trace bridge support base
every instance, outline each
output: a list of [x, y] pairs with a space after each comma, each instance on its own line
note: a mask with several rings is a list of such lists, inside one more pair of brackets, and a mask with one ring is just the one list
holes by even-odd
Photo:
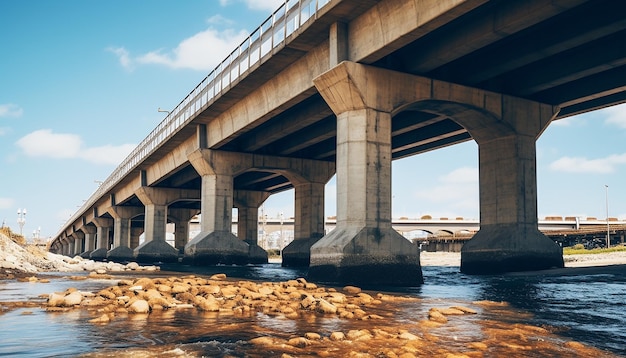
[[311, 262], [308, 276], [310, 280], [329, 283], [352, 284], [367, 286], [387, 285], [392, 286], [415, 286], [424, 283], [420, 264], [419, 246], [411, 243], [393, 229], [365, 228], [337, 228], [324, 237], [311, 247]]
[[124, 246], [120, 246], [108, 251], [106, 255], [108, 261], [119, 262], [126, 262], [134, 260], [134, 251], [128, 247]]
[[282, 267], [307, 267], [310, 265], [311, 255], [311, 247], [322, 238], [312, 238], [310, 239], [298, 239], [293, 241], [282, 250]]
[[157, 262], [172, 263], [178, 262], [178, 251], [164, 240], [152, 240], [143, 243], [133, 250], [136, 261], [142, 263], [153, 263]]
[[243, 265], [246, 264], [260, 264], [268, 262], [268, 257], [266, 252], [256, 244], [251, 244], [238, 238], [229, 232], [202, 232], [185, 245], [185, 255], [183, 262], [196, 265], [235, 264]]
[[560, 268], [564, 267], [562, 248], [536, 229], [532, 227], [520, 228], [516, 225], [491, 225], [486, 227], [481, 227], [480, 231], [469, 241], [463, 247], [461, 253], [461, 272], [469, 274], [495, 274], [509, 272], [541, 270], [553, 268]]
[[89, 254], [89, 258], [92, 260], [97, 261], [105, 261], [107, 258], [107, 249], [105, 248], [100, 248], [93, 251]]
[[84, 259], [90, 259], [90, 254], [94, 251], [86, 251], [82, 253], [79, 256]]

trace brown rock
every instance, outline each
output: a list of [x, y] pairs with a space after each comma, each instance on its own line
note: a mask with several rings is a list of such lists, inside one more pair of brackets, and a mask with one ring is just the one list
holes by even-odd
[[312, 332], [308, 332], [303, 336], [307, 339], [312, 340], [319, 340], [321, 339], [321, 335], [317, 333]]
[[64, 295], [59, 294], [55, 293], [51, 293], [48, 297], [48, 303], [47, 303], [49, 307], [62, 307], [64, 304]]
[[447, 323], [448, 321], [446, 317], [440, 312], [437, 310], [431, 309], [429, 312], [428, 317], [430, 321], [432, 321], [440, 323]]
[[342, 332], [332, 332], [329, 338], [333, 341], [340, 341], [345, 340], [346, 337], [344, 333]]
[[300, 303], [302, 308], [310, 310], [313, 310], [315, 307], [316, 300], [313, 296], [309, 295], [302, 299]]
[[361, 288], [353, 286], [345, 286], [343, 289], [344, 292], [351, 294], [357, 294], [361, 292], [362, 291]]
[[66, 295], [63, 299], [63, 305], [67, 307], [75, 306], [76, 305], [80, 305], [81, 301], [82, 301], [83, 297], [81, 293], [77, 291], [76, 291]]
[[328, 314], [335, 314], [337, 311], [337, 307], [334, 305], [323, 299], [319, 299], [317, 302], [316, 311], [321, 313]]
[[258, 337], [250, 340], [250, 343], [257, 345], [270, 346], [274, 345], [274, 340], [270, 337]]
[[363, 329], [359, 330], [350, 330], [346, 335], [349, 340], [357, 341], [366, 340], [373, 338], [372, 334], [367, 330], [366, 329]]
[[128, 308], [129, 313], [149, 313], [150, 309], [150, 307], [147, 301], [139, 299], [140, 300], [136, 300], [132, 303], [130, 305]]
[[295, 347], [303, 348], [311, 344], [311, 341], [307, 339], [304, 337], [295, 337], [297, 338], [292, 338], [288, 340], [288, 344]]
[[467, 314], [477, 314], [477, 311], [473, 309], [467, 307], [461, 306], [453, 306], [450, 308], [459, 310]]

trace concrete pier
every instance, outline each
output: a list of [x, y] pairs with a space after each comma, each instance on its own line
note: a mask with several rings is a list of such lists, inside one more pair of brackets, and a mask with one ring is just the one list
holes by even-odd
[[484, 116], [479, 126], [477, 120], [464, 122], [479, 146], [480, 200], [480, 231], [462, 248], [461, 271], [470, 274], [487, 274], [516, 271], [538, 270], [564, 267], [562, 249], [538, 230], [537, 202], [536, 155], [536, 140], [558, 112], [558, 108], [502, 95], [500, 112], [495, 116]]
[[122, 262], [134, 260], [134, 251], [130, 246], [131, 224], [131, 219], [144, 211], [139, 207], [130, 207], [112, 206], [108, 212], [113, 218], [114, 222], [113, 239], [113, 248], [107, 252], [107, 260], [117, 262]]
[[102, 261], [106, 260], [106, 256], [109, 249], [109, 233], [111, 228], [113, 224], [111, 219], [97, 217], [99, 218], [93, 218], [93, 222], [96, 226], [96, 249], [90, 253], [90, 259], [97, 261]]
[[96, 244], [96, 234], [97, 230], [95, 226], [91, 225], [83, 225], [81, 230], [84, 234], [84, 241], [85, 243], [84, 252], [80, 254], [81, 257], [86, 258], [90, 258], [90, 254], [95, 250]]
[[327, 165], [320, 166], [309, 173], [299, 173], [300, 175], [294, 176], [295, 202], [295, 211], [294, 240], [286, 247], [282, 251], [282, 266], [287, 267], [306, 267], [310, 265], [311, 247], [324, 236], [324, 193], [325, 185], [334, 173], [334, 168]]
[[139, 262], [178, 262], [178, 251], [166, 242], [167, 204], [172, 201], [177, 197], [173, 190], [160, 189], [147, 187], [141, 187], [136, 193], [137, 196], [145, 206], [144, 237], [145, 242], [134, 249], [134, 253], [135, 259]]
[[378, 72], [357, 64], [344, 62], [338, 66], [314, 80], [316, 87], [337, 116], [337, 227], [311, 247], [311, 258], [309, 277], [314, 280], [363, 284], [417, 285], [423, 283], [418, 247], [391, 228], [391, 113], [389, 106], [391, 92], [386, 92], [390, 83], [385, 80], [386, 71]]
[[231, 232], [233, 200], [234, 195], [233, 178], [236, 173], [250, 166], [245, 164], [248, 158], [244, 155], [228, 152], [220, 152], [203, 149], [199, 149], [189, 155], [189, 160], [195, 169], [201, 176], [201, 232], [185, 245], [185, 252], [184, 261], [197, 265], [230, 264], [267, 263], [267, 253], [255, 244], [251, 244], [238, 238]]

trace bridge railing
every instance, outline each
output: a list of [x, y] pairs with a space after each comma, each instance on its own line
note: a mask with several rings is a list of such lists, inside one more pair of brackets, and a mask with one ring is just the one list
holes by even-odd
[[284, 46], [286, 38], [292, 34], [309, 20], [317, 18], [318, 11], [332, 0], [287, 0], [245, 40], [196, 86], [156, 127], [122, 162], [96, 190], [74, 215], [70, 218], [62, 228], [61, 232], [87, 209], [131, 171], [192, 119], [207, 105], [211, 104], [223, 94], [222, 90], [228, 90], [228, 86], [247, 75], [246, 71], [262, 61], [275, 49]]

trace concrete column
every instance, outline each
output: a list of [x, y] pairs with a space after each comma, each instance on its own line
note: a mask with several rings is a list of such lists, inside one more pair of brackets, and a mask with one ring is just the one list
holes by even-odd
[[[315, 79], [315, 86], [337, 116], [337, 227], [311, 247], [309, 278], [316, 280], [370, 284], [415, 285], [423, 282], [419, 257], [419, 248], [391, 228], [391, 111], [383, 105], [390, 102], [386, 79], [362, 67], [363, 73], [349, 73], [345, 66], [341, 65]], [[351, 77], [360, 75], [366, 86], [359, 86]]]
[[131, 219], [143, 212], [143, 208], [139, 207], [132, 207], [112, 206], [107, 212], [113, 217], [114, 223], [114, 227], [113, 248], [107, 252], [107, 258], [109, 261], [120, 262], [130, 261], [134, 259], [134, 252], [130, 247], [131, 225]]
[[65, 256], [69, 256], [69, 239], [66, 237], [65, 237], [61, 239], [62, 248], [61, 250], [61, 254]]
[[234, 194], [233, 179], [239, 167], [245, 160], [239, 158], [239, 153], [213, 151], [206, 149], [199, 149], [189, 155], [189, 160], [201, 177], [201, 232], [185, 246], [185, 260], [194, 264], [210, 265], [219, 263], [232, 264], [267, 263], [267, 255], [263, 250], [262, 256], [258, 250], [251, 249], [251, 245], [233, 235], [231, 231], [232, 219], [233, 198]]
[[233, 184], [234, 177], [239, 174], [251, 169], [257, 169], [281, 174], [288, 178], [294, 185], [307, 181], [320, 182], [316, 178], [325, 177], [324, 183], [334, 174], [334, 164], [330, 162], [318, 161], [293, 158], [269, 156], [199, 149], [188, 156], [190, 162], [202, 177], [201, 211], [202, 215], [201, 233], [185, 246], [185, 259], [200, 264], [227, 263], [262, 263], [267, 262], [267, 253], [256, 245], [240, 240], [231, 233], [231, 221], [234, 191]]
[[330, 67], [334, 67], [343, 61], [348, 60], [349, 56], [348, 35], [348, 27], [346, 23], [336, 22], [331, 25], [329, 33], [329, 63]]
[[67, 237], [68, 243], [68, 244], [66, 256], [70, 256], [71, 258], [74, 254], [75, 250], [75, 240], [73, 236], [72, 236], [68, 238]]
[[180, 253], [184, 253], [184, 248], [189, 240], [189, 222], [199, 211], [195, 209], [177, 208], [169, 208], [168, 211], [168, 216], [170, 220], [174, 222], [175, 228], [175, 247]]
[[140, 237], [143, 232], [144, 232], [144, 228], [142, 227], [131, 227], [130, 245], [128, 246], [132, 249], [136, 249], [139, 245]]
[[267, 257], [267, 253], [258, 244], [258, 209], [266, 199], [270, 196], [270, 192], [250, 191], [236, 190], [234, 194], [234, 205], [238, 210], [238, 238], [244, 241], [250, 245], [249, 251], [253, 254], [251, 255], [255, 257], [266, 258], [262, 261], [266, 261]]
[[84, 235], [82, 231], [76, 231], [71, 235], [74, 240], [74, 249], [72, 255], [73, 256], [78, 256], [83, 253], [84, 249]]
[[90, 253], [89, 257], [93, 260], [102, 261], [106, 259], [106, 254], [109, 249], [109, 232], [112, 226], [112, 219], [104, 218], [94, 218], [92, 222], [96, 225], [96, 249]]
[[84, 234], [84, 252], [80, 256], [84, 258], [89, 258], [91, 253], [95, 250], [96, 240], [96, 233], [97, 231], [95, 226], [91, 225], [85, 225], [80, 229]]
[[176, 197], [176, 190], [161, 189], [148, 187], [142, 187], [135, 193], [145, 207], [144, 235], [145, 239], [144, 243], [134, 249], [134, 255], [137, 261], [144, 262], [178, 262], [178, 251], [166, 242], [167, 204], [174, 201]]
[[282, 266], [287, 267], [305, 267], [310, 265], [311, 246], [321, 239], [324, 235], [324, 195], [325, 185], [332, 175], [329, 171], [317, 182], [307, 181], [302, 181], [294, 184], [295, 194], [295, 208], [294, 239], [282, 252]]
[[478, 274], [547, 269], [553, 267], [564, 267], [562, 249], [538, 230], [536, 166], [536, 140], [558, 112], [554, 107], [514, 98], [505, 97], [502, 103], [502, 114], [498, 121], [503, 121], [509, 125], [511, 130], [503, 133], [496, 125], [471, 131], [479, 146], [480, 206], [480, 231], [462, 248], [461, 271], [470, 274]]

